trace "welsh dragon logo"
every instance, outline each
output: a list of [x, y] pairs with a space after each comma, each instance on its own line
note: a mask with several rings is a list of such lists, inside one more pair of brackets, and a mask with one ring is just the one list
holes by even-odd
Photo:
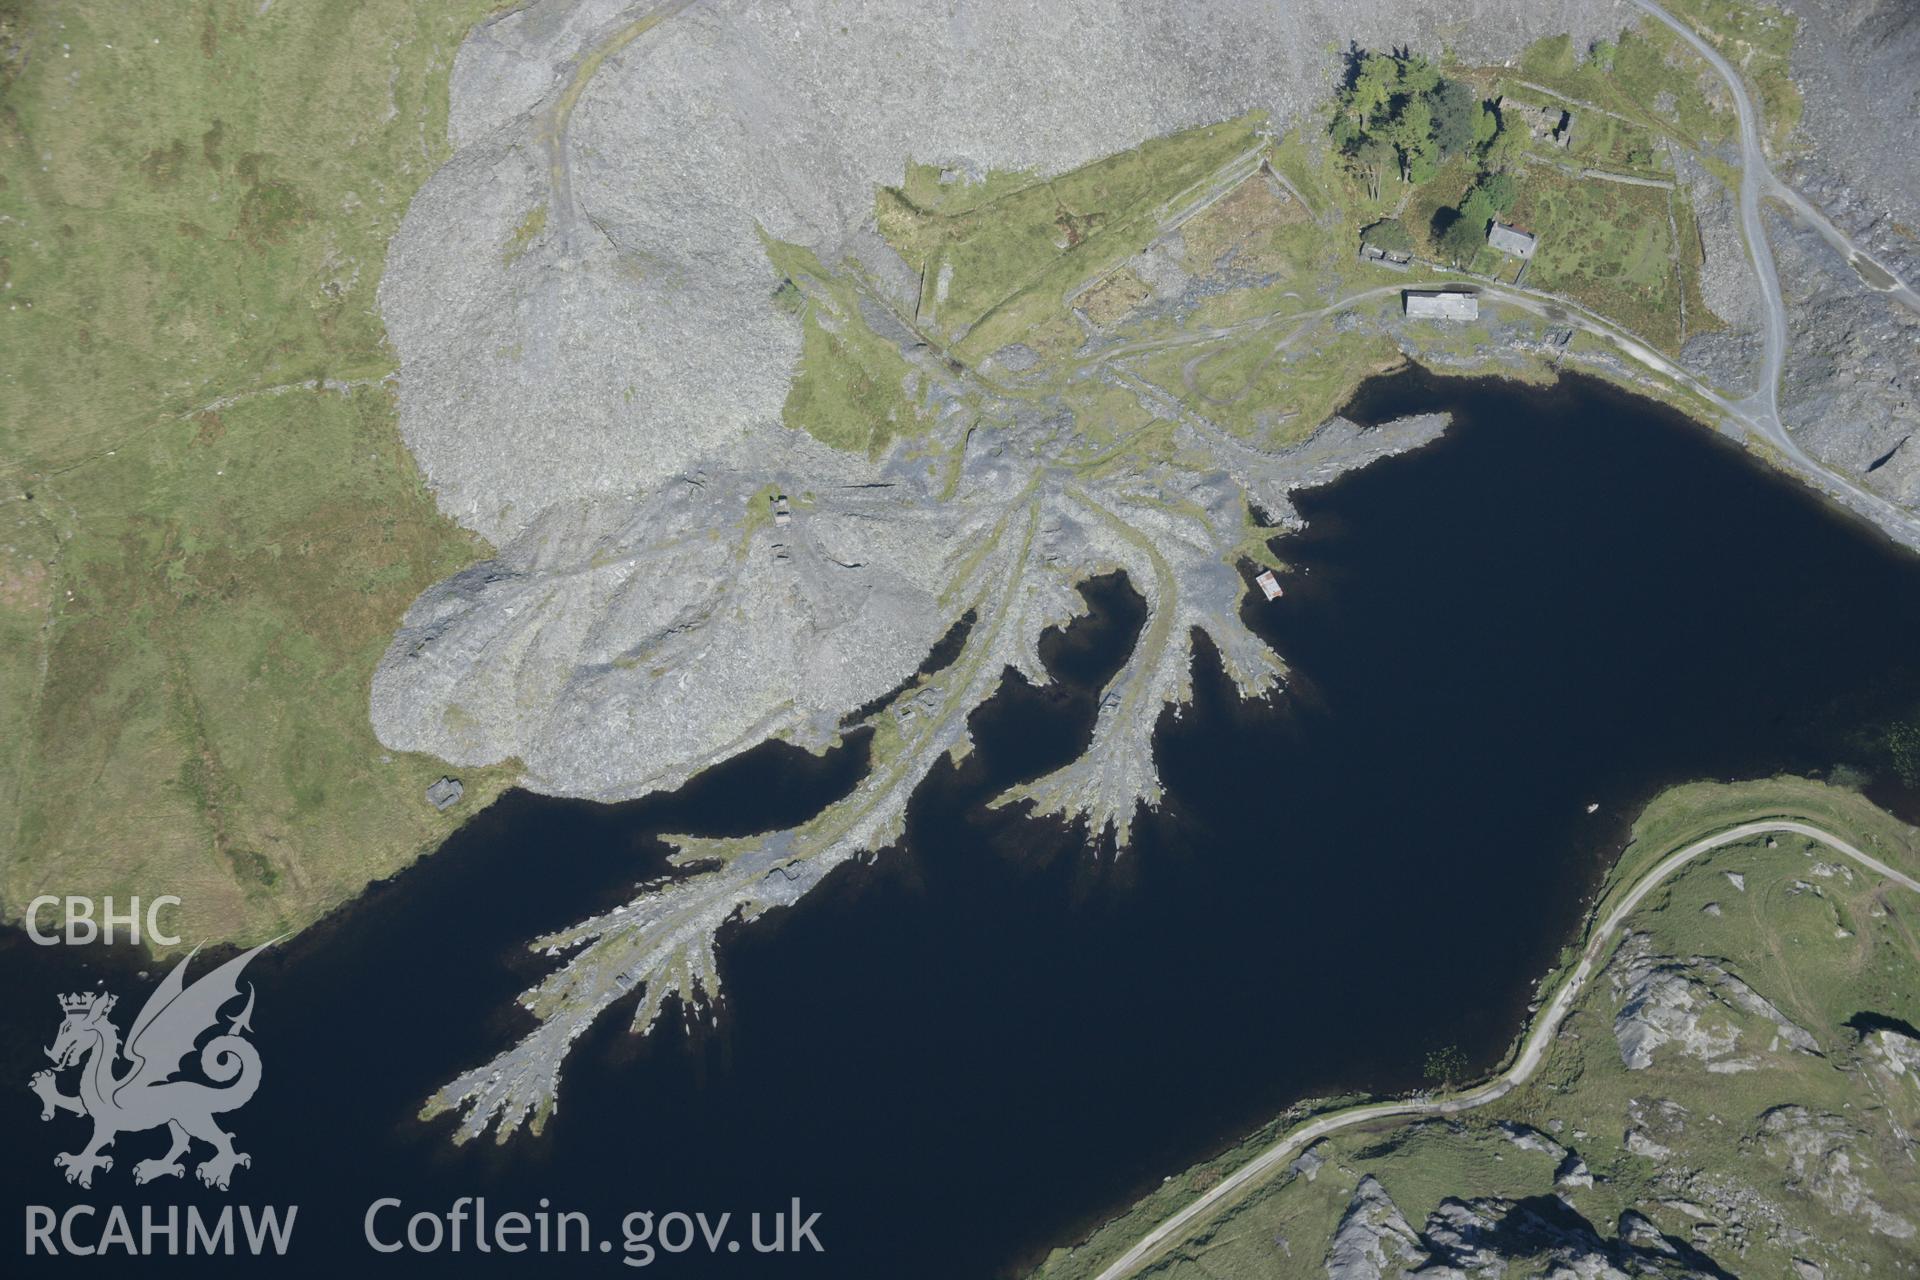
[[[117, 998], [106, 993], [82, 993], [59, 997], [64, 1018], [53, 1046], [45, 1051], [56, 1067], [35, 1073], [29, 1085], [42, 1101], [44, 1121], [63, 1111], [92, 1118], [93, 1135], [82, 1151], [54, 1156], [69, 1182], [90, 1188], [95, 1170], [111, 1170], [112, 1158], [102, 1153], [120, 1134], [166, 1126], [172, 1144], [163, 1156], [139, 1161], [132, 1170], [135, 1183], [184, 1174], [182, 1159], [196, 1138], [215, 1149], [194, 1171], [204, 1184], [226, 1190], [236, 1167], [251, 1165], [250, 1155], [234, 1150], [231, 1135], [213, 1117], [242, 1107], [256, 1093], [261, 1073], [259, 1053], [246, 1038], [255, 999], [249, 983], [245, 1007], [199, 1049], [199, 1071], [214, 1084], [175, 1078], [205, 1032], [217, 1029], [221, 1009], [239, 996], [238, 979], [246, 965], [267, 943], [234, 958], [186, 986], [187, 955], [172, 969], [135, 1017], [124, 1047], [110, 1016]], [[78, 1094], [59, 1093], [57, 1073], [80, 1066]], [[115, 1074], [122, 1056], [130, 1066]]]

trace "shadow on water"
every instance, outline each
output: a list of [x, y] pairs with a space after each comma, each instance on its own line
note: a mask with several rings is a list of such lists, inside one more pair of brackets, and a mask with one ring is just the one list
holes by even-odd
[[[1544, 390], [1406, 375], [1369, 386], [1357, 416], [1450, 407], [1458, 423], [1442, 442], [1299, 497], [1309, 530], [1278, 545], [1291, 567], [1282, 601], [1247, 600], [1243, 613], [1294, 668], [1288, 693], [1243, 704], [1202, 642], [1189, 709], [1164, 719], [1157, 740], [1167, 798], [1120, 857], [1090, 853], [1084, 831], [985, 805], [1004, 788], [1070, 761], [1090, 738], [1099, 692], [1135, 644], [1146, 610], [1123, 579], [1088, 583], [1089, 616], [1044, 644], [1052, 684], [1013, 679], [973, 720], [974, 751], [937, 769], [913, 800], [901, 848], [837, 871], [798, 907], [724, 932], [722, 1019], [632, 1038], [618, 1009], [579, 1042], [547, 1133], [453, 1148], [449, 1123], [413, 1119], [422, 1099], [528, 1025], [511, 1000], [552, 963], [525, 951], [527, 939], [625, 899], [634, 884], [666, 873], [661, 832], [744, 832], [798, 821], [854, 786], [866, 762], [864, 737], [819, 757], [763, 747], [668, 796], [608, 807], [512, 793], [468, 822], [439, 853], [258, 963], [255, 1031], [268, 1071], [258, 1098], [229, 1122], [256, 1159], [228, 1198], [189, 1183], [134, 1189], [118, 1166], [89, 1197], [61, 1183], [49, 1161], [81, 1139], [77, 1120], [42, 1126], [24, 1089], [0, 1113], [14, 1202], [298, 1203], [300, 1270], [346, 1266], [411, 1275], [515, 1271], [501, 1254], [374, 1255], [362, 1242], [361, 1215], [378, 1195], [440, 1211], [465, 1194], [505, 1209], [581, 1208], [612, 1238], [626, 1210], [774, 1211], [796, 1196], [818, 1213], [824, 1257], [659, 1256], [666, 1274], [971, 1277], [1016, 1271], [1309, 1093], [1413, 1088], [1427, 1052], [1454, 1044], [1480, 1065], [1497, 1060], [1638, 806], [1670, 782], [1834, 769], [1884, 776], [1889, 723], [1920, 701], [1920, 564], [1670, 413], [1583, 379]], [[4, 1070], [23, 1080], [59, 1019], [53, 995], [105, 977], [129, 1004], [143, 987], [124, 959], [35, 949], [11, 933], [0, 944]], [[546, 1257], [543, 1271], [611, 1273], [615, 1258]], [[124, 1138], [129, 1164], [158, 1139]]]

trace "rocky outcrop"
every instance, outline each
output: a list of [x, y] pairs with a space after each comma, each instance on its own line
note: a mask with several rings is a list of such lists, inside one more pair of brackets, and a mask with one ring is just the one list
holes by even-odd
[[1713, 1260], [1687, 1243], [1667, 1236], [1645, 1216], [1631, 1209], [1622, 1214], [1611, 1239], [1560, 1198], [1534, 1197], [1521, 1200], [1484, 1197], [1467, 1200], [1446, 1198], [1430, 1214], [1419, 1236], [1431, 1259], [1413, 1274], [1433, 1280], [1514, 1275], [1556, 1277], [1566, 1280], [1624, 1280], [1635, 1275], [1660, 1275], [1673, 1279], [1725, 1276]]
[[1636, 1097], [1628, 1099], [1626, 1110], [1627, 1123], [1623, 1135], [1623, 1145], [1629, 1152], [1656, 1161], [1663, 1161], [1672, 1154], [1672, 1144], [1686, 1132], [1689, 1115], [1687, 1108], [1670, 1099], [1649, 1100]]
[[1519, 1149], [1544, 1155], [1555, 1163], [1554, 1180], [1556, 1186], [1566, 1190], [1594, 1186], [1594, 1177], [1583, 1159], [1547, 1134], [1533, 1127], [1512, 1121], [1496, 1121], [1496, 1127]]
[[1920, 1040], [1895, 1030], [1882, 1028], [1866, 1033], [1862, 1041], [1862, 1050], [1864, 1057], [1891, 1081], [1905, 1081], [1920, 1090]]
[[1613, 1024], [1621, 1058], [1630, 1071], [1650, 1067], [1655, 1050], [1670, 1042], [1717, 1073], [1752, 1069], [1760, 1064], [1755, 1058], [1733, 1056], [1743, 1034], [1738, 1021], [1728, 1015], [1737, 1012], [1771, 1023], [1775, 1035], [1767, 1047], [1817, 1055], [1821, 1050], [1812, 1036], [1720, 963], [1700, 955], [1685, 960], [1655, 953], [1648, 935], [1636, 932], [1623, 939], [1608, 970], [1612, 990], [1621, 1003]]
[[1305, 1149], [1289, 1166], [1289, 1173], [1294, 1176], [1303, 1177], [1310, 1183], [1314, 1181], [1327, 1162], [1324, 1142], [1319, 1142]]
[[1330, 1242], [1324, 1265], [1329, 1280], [1376, 1280], [1417, 1267], [1428, 1260], [1429, 1253], [1379, 1181], [1371, 1176], [1362, 1176]]
[[1566, 1148], [1544, 1132], [1519, 1122], [1503, 1120], [1495, 1122], [1495, 1126], [1513, 1145], [1521, 1150], [1542, 1154], [1557, 1163], [1568, 1155]]
[[1874, 1197], [1863, 1176], [1870, 1165], [1859, 1149], [1860, 1136], [1849, 1122], [1838, 1114], [1812, 1111], [1801, 1105], [1782, 1105], [1762, 1114], [1756, 1130], [1757, 1145], [1767, 1157], [1785, 1169], [1788, 1187], [1804, 1191], [1836, 1214], [1861, 1218], [1877, 1233], [1901, 1240], [1913, 1238], [1916, 1228], [1912, 1222], [1886, 1208]]

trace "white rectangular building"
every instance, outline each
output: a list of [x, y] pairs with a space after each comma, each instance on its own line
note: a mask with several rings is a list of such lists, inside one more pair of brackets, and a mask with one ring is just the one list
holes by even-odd
[[1473, 321], [1478, 317], [1478, 302], [1476, 293], [1463, 290], [1405, 290], [1403, 294], [1405, 313], [1409, 318], [1455, 321]]

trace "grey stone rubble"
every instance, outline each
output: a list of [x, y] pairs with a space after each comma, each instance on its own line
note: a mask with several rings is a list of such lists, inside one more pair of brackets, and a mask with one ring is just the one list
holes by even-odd
[[[1789, 6], [1799, 24], [1790, 71], [1806, 102], [1780, 172], [1849, 236], [1911, 284], [1920, 273], [1920, 133], [1913, 124], [1920, 107], [1920, 6], [1878, 0], [1792, 0]], [[1912, 375], [1920, 348], [1920, 316], [1888, 301], [1797, 222], [1771, 215], [1766, 231], [1777, 255], [1793, 341], [1781, 395], [1782, 417], [1811, 455], [1895, 502], [1910, 507], [1920, 503], [1920, 442], [1905, 443], [1920, 427], [1920, 394]]]
[[1760, 321], [1762, 314], [1759, 291], [1740, 228], [1734, 195], [1692, 152], [1672, 148], [1676, 176], [1694, 212], [1702, 255], [1700, 282], [1702, 298], [1711, 314], [1724, 326], [1699, 333], [1704, 326], [1700, 317], [1688, 326], [1693, 333], [1682, 351], [1682, 364], [1716, 386], [1745, 390], [1755, 385], [1761, 361]]
[[1750, 260], [1745, 249], [1732, 193], [1691, 151], [1671, 149], [1678, 181], [1684, 186], [1698, 227], [1703, 256], [1700, 277], [1701, 294], [1708, 308], [1719, 321], [1752, 333], [1761, 309]]
[[1752, 1187], [1731, 1177], [1663, 1164], [1657, 1171], [1653, 1186], [1668, 1193], [1668, 1205], [1695, 1204], [1719, 1230], [1719, 1239], [1732, 1254], [1742, 1254], [1751, 1242], [1764, 1239], [1784, 1249], [1803, 1249], [1815, 1242], [1809, 1234], [1792, 1224], [1780, 1205], [1759, 1193]]
[[[1104, 695], [1092, 746], [1082, 760], [1007, 797], [1126, 836], [1137, 806], [1160, 798], [1150, 736], [1161, 710], [1186, 698], [1194, 631], [1206, 631], [1243, 695], [1271, 693], [1285, 667], [1237, 618], [1245, 585], [1231, 561], [1251, 501], [1283, 532], [1299, 523], [1287, 493], [1434, 438], [1443, 418], [1366, 429], [1335, 419], [1293, 452], [1268, 453], [1180, 418], [1181, 462], [1087, 483], [1059, 465], [1066, 416], [949, 369], [887, 315], [913, 309], [921, 283], [873, 229], [873, 191], [918, 159], [976, 175], [991, 169], [1057, 172], [1173, 131], [1262, 109], [1283, 130], [1326, 97], [1344, 46], [1440, 48], [1490, 63], [1563, 31], [1581, 48], [1639, 18], [1620, 2], [1463, 0], [1444, 11], [1379, 0], [1322, 8], [1265, 0], [1140, 7], [1117, 0], [970, 0], [937, 20], [909, 0], [668, 4], [669, 19], [627, 44], [654, 6], [620, 0], [535, 0], [478, 26], [455, 59], [449, 121], [455, 156], [418, 194], [392, 244], [379, 301], [400, 361], [400, 426], [445, 512], [499, 547], [496, 557], [430, 588], [409, 613], [373, 683], [371, 714], [382, 743], [470, 766], [519, 760], [530, 788], [611, 800], [667, 789], [757, 742], [778, 738], [817, 750], [837, 739], [843, 716], [897, 687], [961, 613], [978, 616], [959, 660], [891, 716], [899, 743], [854, 794], [802, 828], [748, 841], [680, 841], [689, 873], [536, 944], [568, 962], [522, 999], [543, 1021], [520, 1044], [436, 1094], [430, 1109], [463, 1108], [462, 1138], [547, 1114], [568, 1045], [620, 994], [644, 986], [636, 1023], [645, 1030], [673, 994], [697, 1008], [718, 994], [712, 939], [720, 925], [793, 902], [831, 869], [897, 839], [911, 789], [941, 757], [968, 749], [965, 720], [1011, 669], [1043, 681], [1037, 637], [1083, 610], [1075, 582], [1120, 568], [1148, 600], [1147, 638]], [[967, 442], [952, 488], [925, 457], [898, 446], [875, 460], [835, 452], [781, 424], [801, 326], [777, 305], [763, 235], [807, 247], [827, 264], [852, 263], [869, 324], [900, 343], [938, 443]], [[1703, 174], [1681, 174], [1706, 203], [1710, 307], [1740, 313], [1742, 273]], [[1868, 401], [1805, 401], [1799, 421], [1836, 457]], [[1135, 265], [1159, 298], [1192, 283], [1165, 252]], [[1550, 343], [1499, 322], [1481, 365]], [[1009, 348], [987, 363], [986, 376], [1019, 378], [1023, 353]], [[1910, 450], [1874, 470], [1878, 485], [1903, 484]], [[792, 496], [784, 524], [755, 509], [766, 491]], [[1708, 361], [1752, 361], [1738, 328]], [[1583, 358], [1622, 373], [1617, 356]]]
[[[953, 621], [923, 583], [946, 584], [951, 613], [977, 613], [961, 656], [893, 714], [900, 746], [847, 797], [801, 829], [742, 841], [681, 840], [680, 862], [719, 865], [648, 891], [627, 906], [532, 943], [572, 958], [522, 1001], [544, 1019], [520, 1044], [440, 1090], [429, 1109], [468, 1108], [460, 1133], [471, 1138], [496, 1119], [507, 1130], [550, 1109], [566, 1049], [611, 1002], [643, 984], [635, 1026], [649, 1028], [673, 994], [697, 1007], [719, 993], [712, 938], [723, 924], [793, 902], [834, 867], [897, 839], [913, 788], [941, 758], [968, 749], [967, 714], [997, 691], [1007, 668], [1044, 683], [1038, 638], [1085, 609], [1073, 583], [1114, 568], [1124, 570], [1146, 599], [1150, 618], [1131, 661], [1105, 690], [1087, 754], [1004, 797], [1126, 836], [1138, 805], [1160, 799], [1151, 738], [1163, 707], [1187, 700], [1195, 631], [1205, 631], [1245, 696], [1276, 689], [1284, 667], [1237, 617], [1245, 585], [1226, 554], [1239, 538], [1249, 494], [1284, 521], [1294, 518], [1287, 492], [1344, 470], [1332, 444], [1271, 455], [1239, 445], [1212, 471], [1153, 470], [1116, 489], [1078, 486], [1038, 465], [1033, 445], [1059, 423], [1015, 423], [1003, 431], [974, 431], [957, 493], [935, 505], [920, 471], [903, 467], [887, 485], [828, 488], [779, 535], [794, 552], [790, 573], [755, 572], [773, 528], [700, 539], [695, 511], [712, 502], [743, 511], [759, 477], [714, 476], [665, 490], [648, 513], [665, 527], [621, 527], [561, 561], [547, 525], [421, 599], [375, 684], [377, 709], [401, 681], [464, 686], [514, 706], [538, 696], [556, 710], [534, 738], [509, 740], [535, 778], [561, 767], [587, 776], [617, 750], [605, 732], [633, 735], [624, 759], [648, 750], [643, 769], [599, 776], [667, 787], [768, 735], [823, 745], [845, 713], [898, 686]], [[1445, 420], [1426, 416], [1367, 430], [1337, 419], [1316, 436], [1346, 442], [1347, 465], [1431, 441]], [[596, 605], [526, 625], [537, 599], [577, 591]], [[539, 684], [555, 671], [578, 673], [573, 689]], [[505, 716], [477, 723], [512, 733], [520, 722]], [[701, 556], [728, 570], [700, 573]]]
[[1775, 252], [1794, 339], [1780, 386], [1780, 412], [1798, 440], [1815, 457], [1893, 501], [1911, 507], [1920, 503], [1920, 405], [1920, 375], [1916, 375], [1916, 356], [1920, 356], [1920, 318], [1883, 294], [1866, 288], [1859, 276], [1812, 232], [1796, 222], [1770, 216], [1768, 233]]
[[1913, 71], [1920, 63], [1920, 7], [1891, 0], [1790, 0], [1789, 7], [1799, 24], [1789, 70], [1806, 103], [1791, 149], [1793, 184], [1848, 233], [1869, 246], [1876, 257], [1910, 281], [1920, 274], [1920, 244], [1912, 230], [1920, 227], [1920, 164], [1915, 163], [1915, 119], [1920, 116], [1920, 83]]

